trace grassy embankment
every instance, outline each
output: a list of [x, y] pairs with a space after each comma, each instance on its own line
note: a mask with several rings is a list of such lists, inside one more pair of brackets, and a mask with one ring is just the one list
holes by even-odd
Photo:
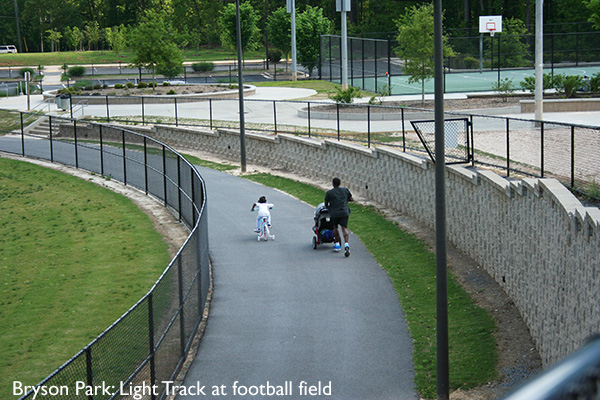
[[[365, 207], [355, 203], [350, 205], [352, 210], [351, 230], [358, 236], [378, 262], [388, 273], [404, 310], [414, 345], [413, 358], [416, 374], [415, 380], [419, 394], [425, 398], [436, 398], [436, 299], [435, 256], [421, 240], [399, 228], [397, 224], [387, 219], [373, 207]], [[494, 334], [496, 327], [490, 314], [475, 304], [468, 294], [449, 273], [448, 287], [450, 350], [450, 377], [452, 390], [473, 388], [493, 380], [496, 376], [497, 349]], [[282, 190], [314, 206], [323, 201], [324, 191], [312, 186], [267, 174], [252, 174], [245, 178]], [[229, 167], [219, 164], [202, 161], [190, 156], [186, 156], [192, 163], [223, 170]]]
[[28, 163], [0, 158], [0, 283], [0, 355], [0, 399], [11, 399], [12, 382], [17, 379], [27, 385], [34, 385], [79, 351], [140, 299], [151, 287], [170, 260], [166, 244], [155, 230], [151, 220], [128, 199], [89, 182]]

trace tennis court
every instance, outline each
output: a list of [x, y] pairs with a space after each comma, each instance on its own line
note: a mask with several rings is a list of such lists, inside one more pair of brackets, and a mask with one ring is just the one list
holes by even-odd
[[[513, 88], [520, 90], [520, 84], [527, 76], [534, 76], [536, 70], [532, 69], [521, 69], [517, 70], [503, 69], [498, 72], [498, 70], [491, 70], [468, 72], [459, 72], [445, 73], [445, 92], [450, 93], [488, 91], [493, 91], [493, 84], [501, 80], [508, 79], [512, 81]], [[396, 95], [421, 94], [421, 82], [415, 83], [408, 83], [409, 75], [398, 76], [373, 78], [365, 78], [365, 89], [376, 92], [381, 91], [383, 85], [389, 85], [391, 90], [391, 94]], [[585, 76], [592, 76], [597, 73], [600, 73], [600, 66], [589, 66], [585, 66], [556, 68], [545, 68], [543, 72], [546, 74], [557, 74]], [[434, 92], [434, 79], [425, 82], [425, 93], [429, 94]]]

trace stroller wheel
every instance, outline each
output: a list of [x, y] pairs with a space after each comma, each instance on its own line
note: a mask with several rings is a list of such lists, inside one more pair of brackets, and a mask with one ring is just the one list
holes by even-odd
[[313, 249], [315, 249], [316, 250], [318, 245], [317, 242], [317, 238], [314, 236], [313, 235], [312, 241]]

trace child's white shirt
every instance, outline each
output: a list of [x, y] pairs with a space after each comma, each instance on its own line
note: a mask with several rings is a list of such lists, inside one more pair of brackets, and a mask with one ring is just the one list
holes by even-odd
[[274, 205], [270, 203], [255, 203], [255, 207], [257, 208], [258, 216], [259, 217], [270, 216], [270, 211], [268, 210], [274, 207]]

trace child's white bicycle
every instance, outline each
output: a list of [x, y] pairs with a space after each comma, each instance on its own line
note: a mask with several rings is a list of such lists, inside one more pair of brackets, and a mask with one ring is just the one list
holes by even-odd
[[259, 242], [262, 238], [263, 239], [267, 242], [270, 237], [272, 239], [270, 240], [275, 240], [275, 235], [271, 235], [270, 232], [268, 224], [268, 217], [264, 216], [266, 217], [261, 217], [259, 223], [259, 233], [257, 239]]

